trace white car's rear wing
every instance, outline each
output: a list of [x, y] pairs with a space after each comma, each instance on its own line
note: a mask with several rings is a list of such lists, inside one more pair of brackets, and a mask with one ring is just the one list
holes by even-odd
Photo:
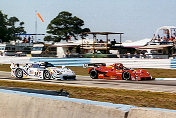
[[12, 62], [10, 68], [13, 69], [19, 67], [19, 66], [18, 62], [17, 64], [13, 63]]

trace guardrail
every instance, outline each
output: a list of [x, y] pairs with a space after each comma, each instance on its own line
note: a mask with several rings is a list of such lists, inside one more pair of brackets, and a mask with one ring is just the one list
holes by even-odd
[[57, 66], [63, 66], [61, 65], [70, 66], [83, 66], [84, 63], [105, 63], [108, 65], [115, 63], [120, 63], [124, 64], [124, 66], [131, 68], [154, 68], [171, 69], [176, 69], [176, 59], [149, 59], [131, 58], [47, 58], [39, 57], [41, 58], [31, 57], [33, 58], [27, 57], [12, 57], [0, 56], [0, 63], [5, 64], [9, 64], [12, 62], [17, 63], [21, 63], [21, 64], [25, 63], [34, 62], [42, 62], [46, 61], [51, 63]]
[[90, 62], [91, 58], [30, 58], [30, 61], [35, 62], [45, 62], [46, 61], [51, 63], [55, 65], [56, 66], [60, 66], [64, 65], [65, 66], [83, 66], [84, 63], [92, 63]]
[[35, 62], [39, 62], [47, 61], [57, 66], [63, 66], [61, 65], [70, 66], [81, 66], [85, 63], [106, 63], [108, 65], [115, 63], [120, 63], [124, 64], [124, 66], [132, 68], [154, 68], [171, 69], [176, 69], [176, 59], [149, 59], [131, 58], [30, 58], [30, 61]]

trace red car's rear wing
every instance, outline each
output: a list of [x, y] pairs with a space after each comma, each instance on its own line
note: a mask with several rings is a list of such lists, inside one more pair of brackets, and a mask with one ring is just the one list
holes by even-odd
[[94, 67], [102, 66], [106, 66], [106, 63], [88, 63], [90, 64], [85, 63], [84, 65], [83, 63], [83, 68]]

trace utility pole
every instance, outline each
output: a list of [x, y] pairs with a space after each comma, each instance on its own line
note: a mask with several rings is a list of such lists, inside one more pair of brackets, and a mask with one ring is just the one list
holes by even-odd
[[35, 10], [35, 19], [36, 17], [35, 24], [35, 41], [34, 42], [38, 41], [37, 40], [37, 10]]

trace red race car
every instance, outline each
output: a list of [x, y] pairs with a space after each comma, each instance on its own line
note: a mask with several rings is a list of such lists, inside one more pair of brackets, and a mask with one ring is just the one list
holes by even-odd
[[91, 78], [94, 79], [109, 79], [126, 80], [150, 80], [154, 79], [152, 77], [146, 70], [142, 69], [136, 70], [127, 68], [123, 66], [124, 65], [120, 63], [116, 63], [112, 65], [108, 66], [107, 67], [105, 63], [94, 63], [90, 64], [84, 64], [84, 67], [91, 67], [88, 70], [89, 73]]

